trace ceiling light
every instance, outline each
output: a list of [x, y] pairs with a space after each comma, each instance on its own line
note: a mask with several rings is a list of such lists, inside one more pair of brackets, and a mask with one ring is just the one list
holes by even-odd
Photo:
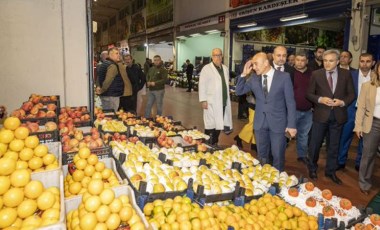
[[200, 33], [197, 33], [189, 35], [192, 37], [197, 37], [202, 35]]
[[294, 20], [306, 18], [308, 17], [308, 14], [303, 13], [301, 14], [291, 16], [285, 17], [280, 18], [280, 21], [284, 22]]
[[211, 34], [213, 34], [221, 32], [221, 31], [215, 29], [213, 30], [206, 31], [206, 33]]
[[151, 46], [156, 45], [154, 43], [150, 43], [147, 45]]
[[257, 23], [255, 22], [249, 22], [251, 23], [238, 24], [238, 26], [236, 27], [241, 28], [252, 27], [257, 25]]

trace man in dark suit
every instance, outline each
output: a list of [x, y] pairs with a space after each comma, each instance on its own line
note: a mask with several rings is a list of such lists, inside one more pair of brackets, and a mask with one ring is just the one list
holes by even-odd
[[324, 68], [313, 72], [307, 92], [307, 97], [314, 105], [313, 123], [309, 148], [309, 161], [308, 165], [309, 173], [309, 177], [315, 181], [317, 178], [317, 172], [319, 153], [322, 142], [325, 137], [327, 132], [329, 132], [325, 176], [328, 177], [337, 184], [343, 183], [335, 174], [337, 166], [337, 160], [340, 136], [343, 125], [347, 120], [347, 106], [354, 100], [355, 95], [352, 78], [349, 70], [345, 70], [337, 67], [340, 53], [336, 50], [328, 50], [323, 53], [323, 62]]
[[[288, 133], [293, 137], [297, 134], [296, 125], [296, 109], [292, 84], [289, 74], [284, 72], [279, 71], [272, 68], [268, 59], [265, 53], [260, 52], [245, 64], [243, 72], [239, 78], [236, 87], [236, 95], [242, 95], [252, 91], [256, 99], [256, 111], [254, 121], [254, 128], [258, 153], [258, 157], [262, 164], [269, 163], [269, 151], [273, 156], [273, 166], [280, 171], [284, 170], [286, 142], [285, 134]], [[251, 74], [254, 69], [255, 74]]]
[[271, 64], [273, 68], [277, 70], [283, 72], [288, 72], [291, 76], [294, 70], [293, 67], [289, 65], [286, 61], [287, 61], [287, 49], [283, 46], [278, 46], [274, 49], [273, 54], [273, 61]]
[[350, 51], [346, 50], [343, 50], [340, 55], [339, 66], [340, 68], [345, 69], [352, 71], [355, 71], [356, 69], [351, 67], [352, 57], [352, 53]]
[[[345, 168], [346, 163], [348, 155], [348, 151], [352, 141], [354, 133], [353, 132], [355, 124], [355, 119], [357, 107], [357, 99], [360, 92], [361, 86], [364, 82], [370, 81], [371, 71], [372, 67], [375, 63], [371, 54], [367, 53], [362, 53], [359, 58], [359, 69], [351, 72], [355, 93], [355, 99], [347, 108], [348, 121], [344, 124], [340, 140], [338, 158], [338, 166], [337, 171]], [[355, 162], [355, 170], [359, 171], [361, 157], [362, 153], [363, 143], [363, 138], [359, 139], [359, 143], [357, 151], [357, 156]]]
[[314, 54], [314, 59], [308, 62], [308, 69], [312, 71], [317, 70], [323, 68], [323, 53], [325, 52], [326, 48], [327, 47], [322, 46], [318, 46], [315, 51]]

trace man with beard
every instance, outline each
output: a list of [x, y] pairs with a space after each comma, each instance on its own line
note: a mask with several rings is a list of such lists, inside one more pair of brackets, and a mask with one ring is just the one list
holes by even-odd
[[273, 54], [273, 58], [272, 67], [277, 70], [282, 72], [286, 72], [292, 75], [293, 69], [287, 62], [286, 64], [287, 58], [287, 49], [283, 46], [278, 46], [274, 49]]
[[311, 61], [310, 61], [308, 65], [308, 69], [312, 71], [317, 70], [323, 68], [323, 53], [325, 52], [326, 48], [327, 47], [322, 46], [318, 46], [315, 51], [314, 54], [315, 58]]

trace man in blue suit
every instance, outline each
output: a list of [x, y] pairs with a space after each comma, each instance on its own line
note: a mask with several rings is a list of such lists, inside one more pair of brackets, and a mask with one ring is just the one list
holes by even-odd
[[[252, 91], [256, 99], [256, 110], [254, 123], [254, 127], [258, 152], [258, 158], [262, 164], [269, 163], [269, 154], [271, 150], [273, 157], [273, 166], [280, 171], [284, 171], [285, 160], [286, 138], [285, 136], [287, 132], [292, 138], [297, 134], [296, 125], [296, 107], [291, 79], [288, 73], [283, 72], [276, 70], [271, 66], [266, 54], [261, 51], [245, 64], [243, 72], [239, 78], [236, 87], [236, 95], [242, 95]], [[255, 71], [254, 75], [251, 71]]]
[[[338, 158], [338, 163], [337, 170], [341, 170], [345, 168], [346, 163], [348, 155], [348, 151], [352, 141], [354, 135], [353, 131], [355, 123], [355, 116], [357, 107], [357, 99], [360, 92], [361, 86], [364, 82], [370, 81], [371, 69], [374, 64], [373, 56], [368, 53], [362, 53], [359, 58], [359, 69], [357, 70], [351, 71], [355, 94], [355, 99], [347, 108], [348, 121], [344, 124], [340, 140]], [[360, 166], [360, 162], [362, 153], [363, 143], [362, 139], [360, 139], [357, 151], [357, 156], [355, 162], [355, 168], [358, 172]]]

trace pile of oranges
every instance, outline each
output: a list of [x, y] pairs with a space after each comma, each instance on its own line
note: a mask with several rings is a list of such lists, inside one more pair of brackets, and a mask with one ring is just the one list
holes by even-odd
[[65, 196], [66, 198], [84, 193], [88, 190], [99, 190], [103, 188], [99, 185], [101, 181], [105, 188], [113, 187], [120, 185], [118, 179], [112, 169], [106, 168], [105, 163], [99, 160], [97, 155], [91, 153], [90, 149], [86, 147], [82, 147], [78, 152], [73, 159], [73, 163], [68, 166], [69, 168], [68, 173], [65, 178]]

